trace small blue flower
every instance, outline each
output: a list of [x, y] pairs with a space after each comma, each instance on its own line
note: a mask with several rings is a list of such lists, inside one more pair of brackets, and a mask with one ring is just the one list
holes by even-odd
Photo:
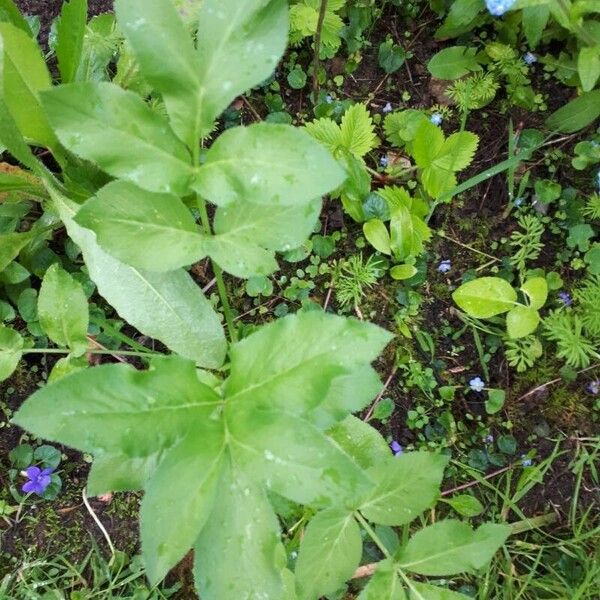
[[469, 381], [469, 386], [473, 391], [480, 392], [485, 388], [485, 382], [478, 376]]
[[593, 395], [598, 395], [600, 392], [600, 379], [592, 381], [588, 384], [587, 389], [588, 392]]
[[390, 447], [394, 455], [394, 456], [398, 456], [402, 454], [403, 454], [404, 451], [401, 445], [395, 440], [393, 440], [390, 445]]
[[596, 182], [599, 192], [600, 190], [600, 170], [599, 170], [596, 176]]
[[517, 197], [514, 201], [514, 205], [515, 207], [519, 207], [523, 204], [524, 200], [524, 198], [522, 197]]
[[529, 457], [528, 459], [525, 454], [522, 454], [521, 457], [521, 463], [523, 467], [528, 467], [532, 466], [532, 461]]
[[28, 480], [22, 487], [22, 491], [26, 493], [34, 493], [38, 495], [42, 495], [51, 482], [51, 474], [54, 469], [52, 468], [41, 469], [35, 466], [31, 466], [24, 470], [24, 473]]
[[389, 113], [393, 111], [393, 108], [390, 102], [387, 102], [385, 106], [383, 107], [382, 112], [385, 114]]
[[489, 444], [490, 444], [494, 442], [494, 437], [492, 434], [488, 434], [485, 438], [485, 442]]
[[566, 306], [571, 306], [573, 302], [573, 301], [569, 293], [568, 293], [564, 291], [558, 293], [558, 297], [562, 303]]
[[387, 156], [382, 156], [380, 159], [380, 165], [385, 168], [389, 165], [389, 160]]
[[496, 16], [501, 16], [510, 9], [516, 0], [485, 0], [487, 8], [491, 15]]
[[532, 65], [538, 61], [537, 56], [531, 52], [527, 52], [523, 57], [524, 62], [528, 65]]
[[445, 260], [441, 261], [437, 268], [438, 272], [442, 273], [446, 273], [450, 271], [452, 267], [451, 266], [451, 260], [447, 259], [449, 260]]
[[333, 103], [333, 99], [331, 95], [328, 94], [327, 96], [326, 94], [325, 101], [328, 105], [329, 104]]
[[431, 115], [430, 120], [434, 125], [439, 126], [443, 121], [443, 115], [439, 113], [435, 113]]

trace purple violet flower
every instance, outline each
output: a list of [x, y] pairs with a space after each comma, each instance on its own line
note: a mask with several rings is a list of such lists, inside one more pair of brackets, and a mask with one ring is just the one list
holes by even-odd
[[441, 273], [447, 273], [451, 270], [452, 266], [451, 264], [451, 260], [447, 259], [442, 261], [441, 261], [437, 268], [437, 271]]
[[393, 111], [393, 108], [390, 102], [387, 102], [381, 111], [385, 114], [389, 113]]
[[573, 302], [572, 298], [571, 297], [567, 292], [563, 291], [558, 293], [558, 297], [562, 303], [566, 306], [571, 306]]
[[42, 495], [50, 484], [51, 482], [51, 474], [54, 469], [52, 468], [41, 469], [35, 466], [31, 466], [24, 470], [24, 473], [29, 480], [22, 487], [22, 491], [26, 493], [34, 493], [38, 495]]
[[402, 454], [403, 454], [404, 451], [401, 445], [395, 440], [393, 440], [390, 445], [390, 447], [394, 455], [394, 456], [398, 456]]
[[437, 126], [441, 125], [443, 121], [443, 116], [442, 114], [435, 112], [437, 113], [432, 114], [430, 118], [431, 123], [432, 123]]
[[494, 437], [492, 434], [488, 434], [485, 438], [485, 442], [489, 444], [490, 444], [494, 442]]
[[587, 387], [587, 391], [591, 394], [594, 395], [598, 395], [600, 392], [600, 378], [589, 383]]
[[531, 52], [527, 52], [523, 57], [524, 62], [528, 65], [530, 66], [537, 62], [537, 56]]
[[485, 0], [487, 8], [491, 15], [496, 16], [501, 16], [510, 9], [516, 0]]
[[469, 381], [469, 386], [473, 391], [480, 392], [485, 388], [485, 382], [478, 376]]

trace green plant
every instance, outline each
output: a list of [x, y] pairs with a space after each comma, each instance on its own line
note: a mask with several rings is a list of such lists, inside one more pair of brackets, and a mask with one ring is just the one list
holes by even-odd
[[541, 220], [537, 216], [524, 214], [519, 216], [517, 222], [523, 231], [516, 231], [511, 234], [509, 244], [513, 250], [510, 260], [511, 265], [515, 266], [522, 277], [525, 273], [527, 268], [527, 263], [536, 260], [539, 256], [544, 247], [541, 239], [545, 229]]
[[569, 366], [579, 368], [588, 366], [592, 358], [600, 357], [596, 349], [596, 345], [593, 340], [585, 335], [583, 319], [573, 311], [554, 310], [543, 320], [544, 333], [547, 338], [555, 342], [557, 347], [557, 356], [564, 359]]
[[334, 272], [333, 283], [337, 300], [342, 308], [359, 306], [367, 290], [375, 283], [380, 272], [380, 267], [375, 257], [371, 256], [364, 262], [362, 254], [357, 254], [345, 259], [336, 265]]
[[[344, 172], [323, 146], [301, 129], [266, 123], [228, 129], [205, 149], [220, 114], [240, 94], [269, 77], [287, 42], [287, 3], [283, 0], [204, 0], [199, 9], [199, 31], [182, 20], [171, 0], [116, 0], [115, 16], [145, 85], [127, 91], [113, 82], [70, 82], [81, 52], [86, 10], [79, 10], [66, 30], [77, 33], [77, 43], [61, 53], [63, 84], [54, 87], [36, 43], [15, 12], [0, 27], [0, 140], [23, 166], [18, 189], [31, 189], [33, 177], [48, 210], [49, 230], [63, 228], [80, 250], [89, 276], [102, 296], [132, 327], [164, 344], [170, 354], [148, 350], [123, 335], [119, 339], [134, 349], [91, 350], [86, 342], [90, 317], [83, 288], [64, 265], [45, 268], [37, 306], [41, 329], [57, 347], [37, 346], [15, 329], [0, 326], [0, 380], [9, 377], [25, 354], [55, 354], [66, 358], [51, 382], [34, 393], [15, 415], [12, 422], [39, 436], [93, 455], [88, 493], [144, 489], [140, 520], [143, 558], [149, 580], [155, 584], [194, 547], [196, 586], [204, 599], [319, 597], [334, 592], [360, 566], [363, 529], [385, 556], [364, 592], [367, 598], [386, 596], [381, 590], [407, 588], [411, 594], [436, 594], [437, 587], [414, 580], [413, 575], [446, 576], [482, 568], [512, 532], [508, 525], [485, 523], [474, 530], [466, 523], [446, 518], [407, 536], [393, 557], [371, 524], [406, 527], [436, 502], [447, 457], [418, 451], [395, 459], [378, 431], [350, 415], [369, 404], [382, 387], [372, 363], [393, 336], [375, 325], [308, 309], [256, 328], [240, 342], [222, 271], [243, 279], [270, 274], [278, 268], [274, 253], [297, 249], [313, 231], [323, 195], [343, 184]], [[470, 162], [475, 143], [463, 133], [445, 140], [440, 131], [436, 152], [417, 162], [430, 183], [439, 175], [445, 190], [456, 171]], [[294, 573], [290, 572], [276, 511], [277, 495], [304, 507], [313, 516], [304, 532]], [[203, 257], [210, 257], [230, 340], [226, 338], [217, 312], [185, 269]], [[364, 124], [364, 106], [349, 113], [341, 140], [358, 155], [374, 141], [370, 134], [355, 136], [353, 120]], [[137, 357], [147, 368], [121, 363], [84, 368], [81, 357], [95, 354]], [[13, 232], [6, 268], [19, 269], [24, 232]], [[46, 146], [61, 170], [51, 174], [27, 144]], [[398, 248], [408, 254], [411, 237], [403, 233]], [[207, 200], [216, 206], [211, 222]]]

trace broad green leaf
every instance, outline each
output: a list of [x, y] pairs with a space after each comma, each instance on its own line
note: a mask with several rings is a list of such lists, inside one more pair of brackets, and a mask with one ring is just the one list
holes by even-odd
[[359, 466], [364, 469], [368, 469], [375, 466], [390, 457], [390, 450], [387, 444], [381, 435], [377, 430], [351, 414], [328, 431], [328, 435], [348, 454], [352, 457]]
[[114, 84], [102, 83], [79, 83], [60, 86], [42, 94], [42, 102], [58, 138], [65, 147], [75, 154], [96, 164], [112, 176], [128, 180], [145, 190], [183, 195], [188, 193], [193, 174], [189, 152], [172, 131], [164, 118], [153, 110], [136, 94], [123, 90]]
[[375, 249], [384, 254], [391, 255], [390, 235], [384, 223], [379, 219], [372, 219], [363, 224], [363, 232], [367, 240]]
[[51, 196], [70, 237], [81, 249], [90, 277], [98, 287], [98, 291], [115, 309], [121, 317], [144, 334], [161, 341], [172, 350], [206, 368], [217, 368], [222, 365], [226, 350], [226, 342], [222, 326], [216, 312], [186, 271], [181, 270], [164, 273], [156, 273], [135, 269], [118, 261], [103, 251], [98, 245], [92, 232], [81, 227], [73, 220], [77, 206], [50, 188]]
[[[200, 434], [194, 431], [169, 451], [146, 486], [140, 514], [142, 551], [149, 580], [154, 584], [162, 580], [169, 570], [182, 559], [193, 545], [211, 513], [214, 503], [225, 452], [225, 434], [222, 422], [212, 427], [204, 427]], [[177, 518], [165, 518], [165, 509]]]
[[387, 140], [400, 149], [414, 140], [417, 132], [422, 123], [428, 122], [427, 117], [420, 111], [412, 109], [401, 111], [388, 114], [384, 121], [384, 128]]
[[484, 508], [480, 501], [474, 496], [467, 494], [462, 494], [443, 499], [441, 500], [449, 505], [458, 513], [462, 516], [471, 518], [480, 515], [484, 510]]
[[305, 419], [281, 410], [257, 409], [245, 403], [229, 405], [227, 424], [234, 460], [254, 481], [267, 481], [269, 489], [293, 501], [321, 508], [340, 503], [351, 510], [370, 487], [371, 483], [361, 468], [331, 439]]
[[405, 260], [409, 257], [418, 255], [424, 250], [424, 243], [431, 238], [431, 231], [425, 222], [404, 205], [400, 205], [393, 209], [390, 221], [391, 247], [394, 256], [399, 260]]
[[478, 146], [479, 139], [477, 135], [473, 133], [464, 131], [452, 134], [447, 138], [438, 154], [437, 154], [432, 164], [441, 169], [454, 172], [461, 170], [470, 165]]
[[424, 575], [445, 576], [466, 572], [473, 572], [485, 566], [512, 532], [510, 526], [502, 524], [484, 524], [474, 531], [467, 523], [455, 520], [447, 519], [426, 527], [413, 535], [404, 549], [400, 551], [398, 558], [399, 566], [404, 570]]
[[359, 595], [358, 600], [407, 600], [403, 586], [397, 573], [395, 565], [391, 560], [387, 559], [379, 562], [373, 575], [366, 586]]
[[511, 309], [507, 314], [506, 321], [508, 334], [511, 339], [515, 339], [525, 337], [536, 330], [540, 321], [540, 315], [536, 309], [522, 305], [518, 305]]
[[433, 585], [414, 581], [411, 580], [409, 590], [409, 600], [468, 600], [472, 597]]
[[477, 51], [475, 48], [470, 48], [463, 46], [453, 46], [444, 49], [436, 53], [428, 62], [427, 68], [434, 77], [445, 80], [452, 80], [457, 79], [471, 72], [481, 70], [481, 67], [478, 62], [476, 57]]
[[230, 353], [231, 363], [230, 375], [225, 385], [225, 391], [230, 403], [237, 402], [267, 409], [283, 409], [296, 414], [304, 413], [318, 406], [326, 397], [334, 378], [351, 374], [353, 370], [373, 361], [392, 337], [388, 332], [374, 325], [356, 320], [343, 318], [316, 311], [286, 317], [273, 322], [231, 347]]
[[550, 11], [548, 6], [541, 5], [539, 6], [531, 6], [523, 8], [522, 13], [522, 18], [523, 30], [529, 46], [532, 50], [536, 48], [541, 39], [544, 30], [548, 22]]
[[12, 329], [0, 325], [0, 381], [6, 380], [15, 370], [21, 358], [24, 344], [24, 340], [20, 334]]
[[390, 269], [390, 275], [393, 279], [398, 280], [404, 280], [409, 279], [415, 275], [418, 271], [414, 265], [405, 264], [403, 265], [396, 265]]
[[203, 244], [204, 251], [225, 271], [239, 278], [248, 278], [258, 276], [267, 276], [279, 268], [273, 253], [242, 237], [237, 237], [232, 234], [222, 234], [206, 238]]
[[488, 392], [488, 398], [485, 402], [485, 406], [487, 414], [495, 414], [501, 410], [504, 405], [505, 400], [506, 396], [506, 392], [501, 389], [489, 389]]
[[597, 119], [600, 115], [600, 90], [594, 90], [585, 93], [573, 100], [550, 115], [546, 121], [548, 129], [557, 130], [564, 133], [574, 133], [587, 126]]
[[4, 270], [19, 254], [21, 251], [35, 236], [35, 232], [27, 232], [25, 233], [12, 233], [0, 234], [0, 272]]
[[76, 356], [70, 354], [65, 357], [60, 358], [54, 365], [48, 377], [48, 383], [53, 383], [66, 376], [77, 371], [83, 370], [89, 366], [88, 362], [85, 356]]
[[90, 496], [95, 496], [109, 492], [128, 491], [136, 491], [142, 489], [155, 471], [160, 461], [164, 457], [166, 450], [161, 450], [144, 456], [132, 457], [116, 452], [104, 453], [100, 452], [96, 453], [89, 473], [86, 487]]
[[410, 522], [434, 503], [437, 498], [444, 471], [448, 461], [447, 457], [428, 452], [410, 452], [394, 457], [390, 456], [386, 462], [372, 468], [368, 473], [378, 483], [372, 494], [360, 505], [360, 510], [367, 519], [382, 525], [403, 525]]
[[457, 305], [469, 315], [476, 318], [488, 318], [511, 310], [516, 305], [517, 294], [510, 284], [504, 279], [497, 277], [483, 277], [468, 282], [462, 285], [454, 292], [452, 296]]
[[213, 122], [237, 96], [265, 80], [274, 70], [285, 48], [287, 40], [287, 3], [283, 0], [220, 0], [206, 0], [200, 5], [198, 47], [196, 51], [188, 31], [171, 2], [164, 0], [122, 0], [115, 3], [118, 21], [134, 51], [144, 76], [163, 97], [174, 129], [190, 148], [211, 132]]
[[287, 251], [303, 244], [314, 230], [321, 211], [321, 198], [306, 203], [294, 205], [276, 206], [261, 204], [252, 204], [246, 201], [239, 201], [217, 209], [214, 221], [214, 229], [216, 234], [227, 234], [236, 238], [243, 238], [269, 250], [280, 251]]
[[294, 205], [305, 204], [333, 190], [343, 182], [345, 175], [340, 166], [322, 146], [303, 130], [285, 125], [262, 123], [244, 127], [236, 127], [228, 130], [218, 138], [208, 151], [197, 176], [196, 190], [209, 200], [220, 206], [243, 201], [253, 204], [284, 205]]
[[62, 5], [61, 13], [56, 26], [56, 43], [55, 50], [62, 83], [72, 83], [75, 79], [81, 61], [87, 18], [88, 0], [71, 0]]
[[75, 222], [95, 233], [98, 244], [107, 252], [119, 260], [136, 268], [152, 271], [171, 271], [193, 263], [205, 256], [204, 239], [189, 210], [178, 197], [172, 194], [148, 192], [126, 181], [113, 181], [97, 192], [96, 196], [87, 201], [75, 216]]
[[336, 592], [353, 574], [360, 562], [362, 551], [362, 540], [359, 527], [352, 514], [339, 508], [331, 508], [315, 514], [305, 531], [300, 546], [295, 571], [299, 600], [311, 600]]
[[9, 23], [0, 23], [0, 49], [2, 56], [3, 68], [1, 73], [2, 77], [0, 81], [2, 98], [23, 136], [40, 145], [47, 146], [52, 146], [56, 144], [56, 139], [40, 103], [40, 92], [51, 87], [51, 79], [39, 46], [28, 34]]
[[206, 426], [207, 420], [219, 402], [219, 398], [214, 391], [198, 380], [193, 362], [173, 356], [155, 360], [147, 371], [138, 371], [130, 365], [122, 364], [104, 365], [74, 373], [40, 389], [25, 402], [14, 418], [15, 423], [48, 440], [60, 442], [85, 452], [96, 453], [118, 453], [130, 458], [141, 458], [171, 447], [191, 431], [201, 436]]
[[194, 571], [196, 584], [201, 597], [207, 600], [234, 600], [258, 598], [280, 599], [285, 600], [283, 574], [286, 562], [285, 550], [281, 542], [278, 522], [264, 490], [246, 479], [242, 473], [233, 470], [231, 466], [226, 466], [223, 472], [214, 508], [194, 547], [195, 555]]
[[357, 158], [361, 158], [377, 146], [377, 137], [375, 133], [373, 122], [369, 112], [364, 104], [359, 103], [352, 106], [347, 109], [342, 117], [340, 130], [341, 134], [341, 145], [349, 152]]
[[520, 289], [528, 296], [530, 303], [530, 307], [537, 310], [543, 307], [547, 299], [548, 293], [548, 285], [545, 277], [534, 277], [527, 280]]
[[578, 57], [578, 71], [584, 92], [588, 92], [592, 90], [600, 77], [600, 45], [592, 47], [585, 46], [580, 49]]
[[88, 346], [87, 334], [89, 321], [88, 303], [82, 285], [56, 263], [45, 272], [38, 298], [38, 310], [40, 325], [51, 340], [60, 346], [69, 347], [75, 356], [81, 356], [86, 350]]
[[27, 20], [23, 16], [13, 0], [0, 0], [0, 21], [7, 21], [25, 32], [29, 36], [33, 36]]
[[442, 149], [444, 145], [445, 137], [442, 129], [427, 120], [422, 120], [416, 131], [412, 147], [411, 154], [419, 167], [424, 168], [429, 167], [433, 162], [435, 158]]

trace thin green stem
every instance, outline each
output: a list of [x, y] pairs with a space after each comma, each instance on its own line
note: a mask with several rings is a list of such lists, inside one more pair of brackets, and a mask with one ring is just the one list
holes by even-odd
[[472, 327], [472, 332], [479, 359], [483, 372], [486, 381], [489, 381], [489, 371], [486, 363], [484, 359], [484, 351], [483, 347], [479, 333], [475, 327]]
[[[156, 358], [157, 353], [153, 352], [126, 351], [118, 350], [107, 350], [91, 349], [86, 351], [87, 354], [109, 355], [120, 356], [127, 356], [145, 358]], [[70, 354], [70, 349], [40, 348], [32, 348], [30, 349], [24, 349], [22, 354], [61, 354], [66, 355]]]
[[[92, 316], [90, 316], [90, 321], [91, 323], [100, 327], [109, 335], [114, 338], [136, 350], [143, 352], [152, 352], [151, 350], [125, 334], [124, 334], [111, 325], [106, 320]], [[156, 352], [157, 355], [162, 353]]]
[[316, 32], [315, 36], [314, 45], [313, 72], [313, 101], [316, 105], [319, 89], [319, 83], [318, 74], [320, 66], [320, 55], [322, 31], [326, 14], [328, 0], [321, 0]]
[[[237, 331], [235, 327], [233, 315], [230, 305], [226, 288], [223, 277], [223, 273], [221, 269], [214, 260], [211, 260], [219, 294], [231, 342], [233, 343], [237, 342]], [[197, 195], [197, 202], [200, 214], [201, 221], [206, 234], [210, 236], [212, 232], [205, 201], [200, 195]]]
[[355, 511], [354, 516], [386, 558], [393, 559], [389, 551], [367, 521], [360, 513], [359, 511]]

